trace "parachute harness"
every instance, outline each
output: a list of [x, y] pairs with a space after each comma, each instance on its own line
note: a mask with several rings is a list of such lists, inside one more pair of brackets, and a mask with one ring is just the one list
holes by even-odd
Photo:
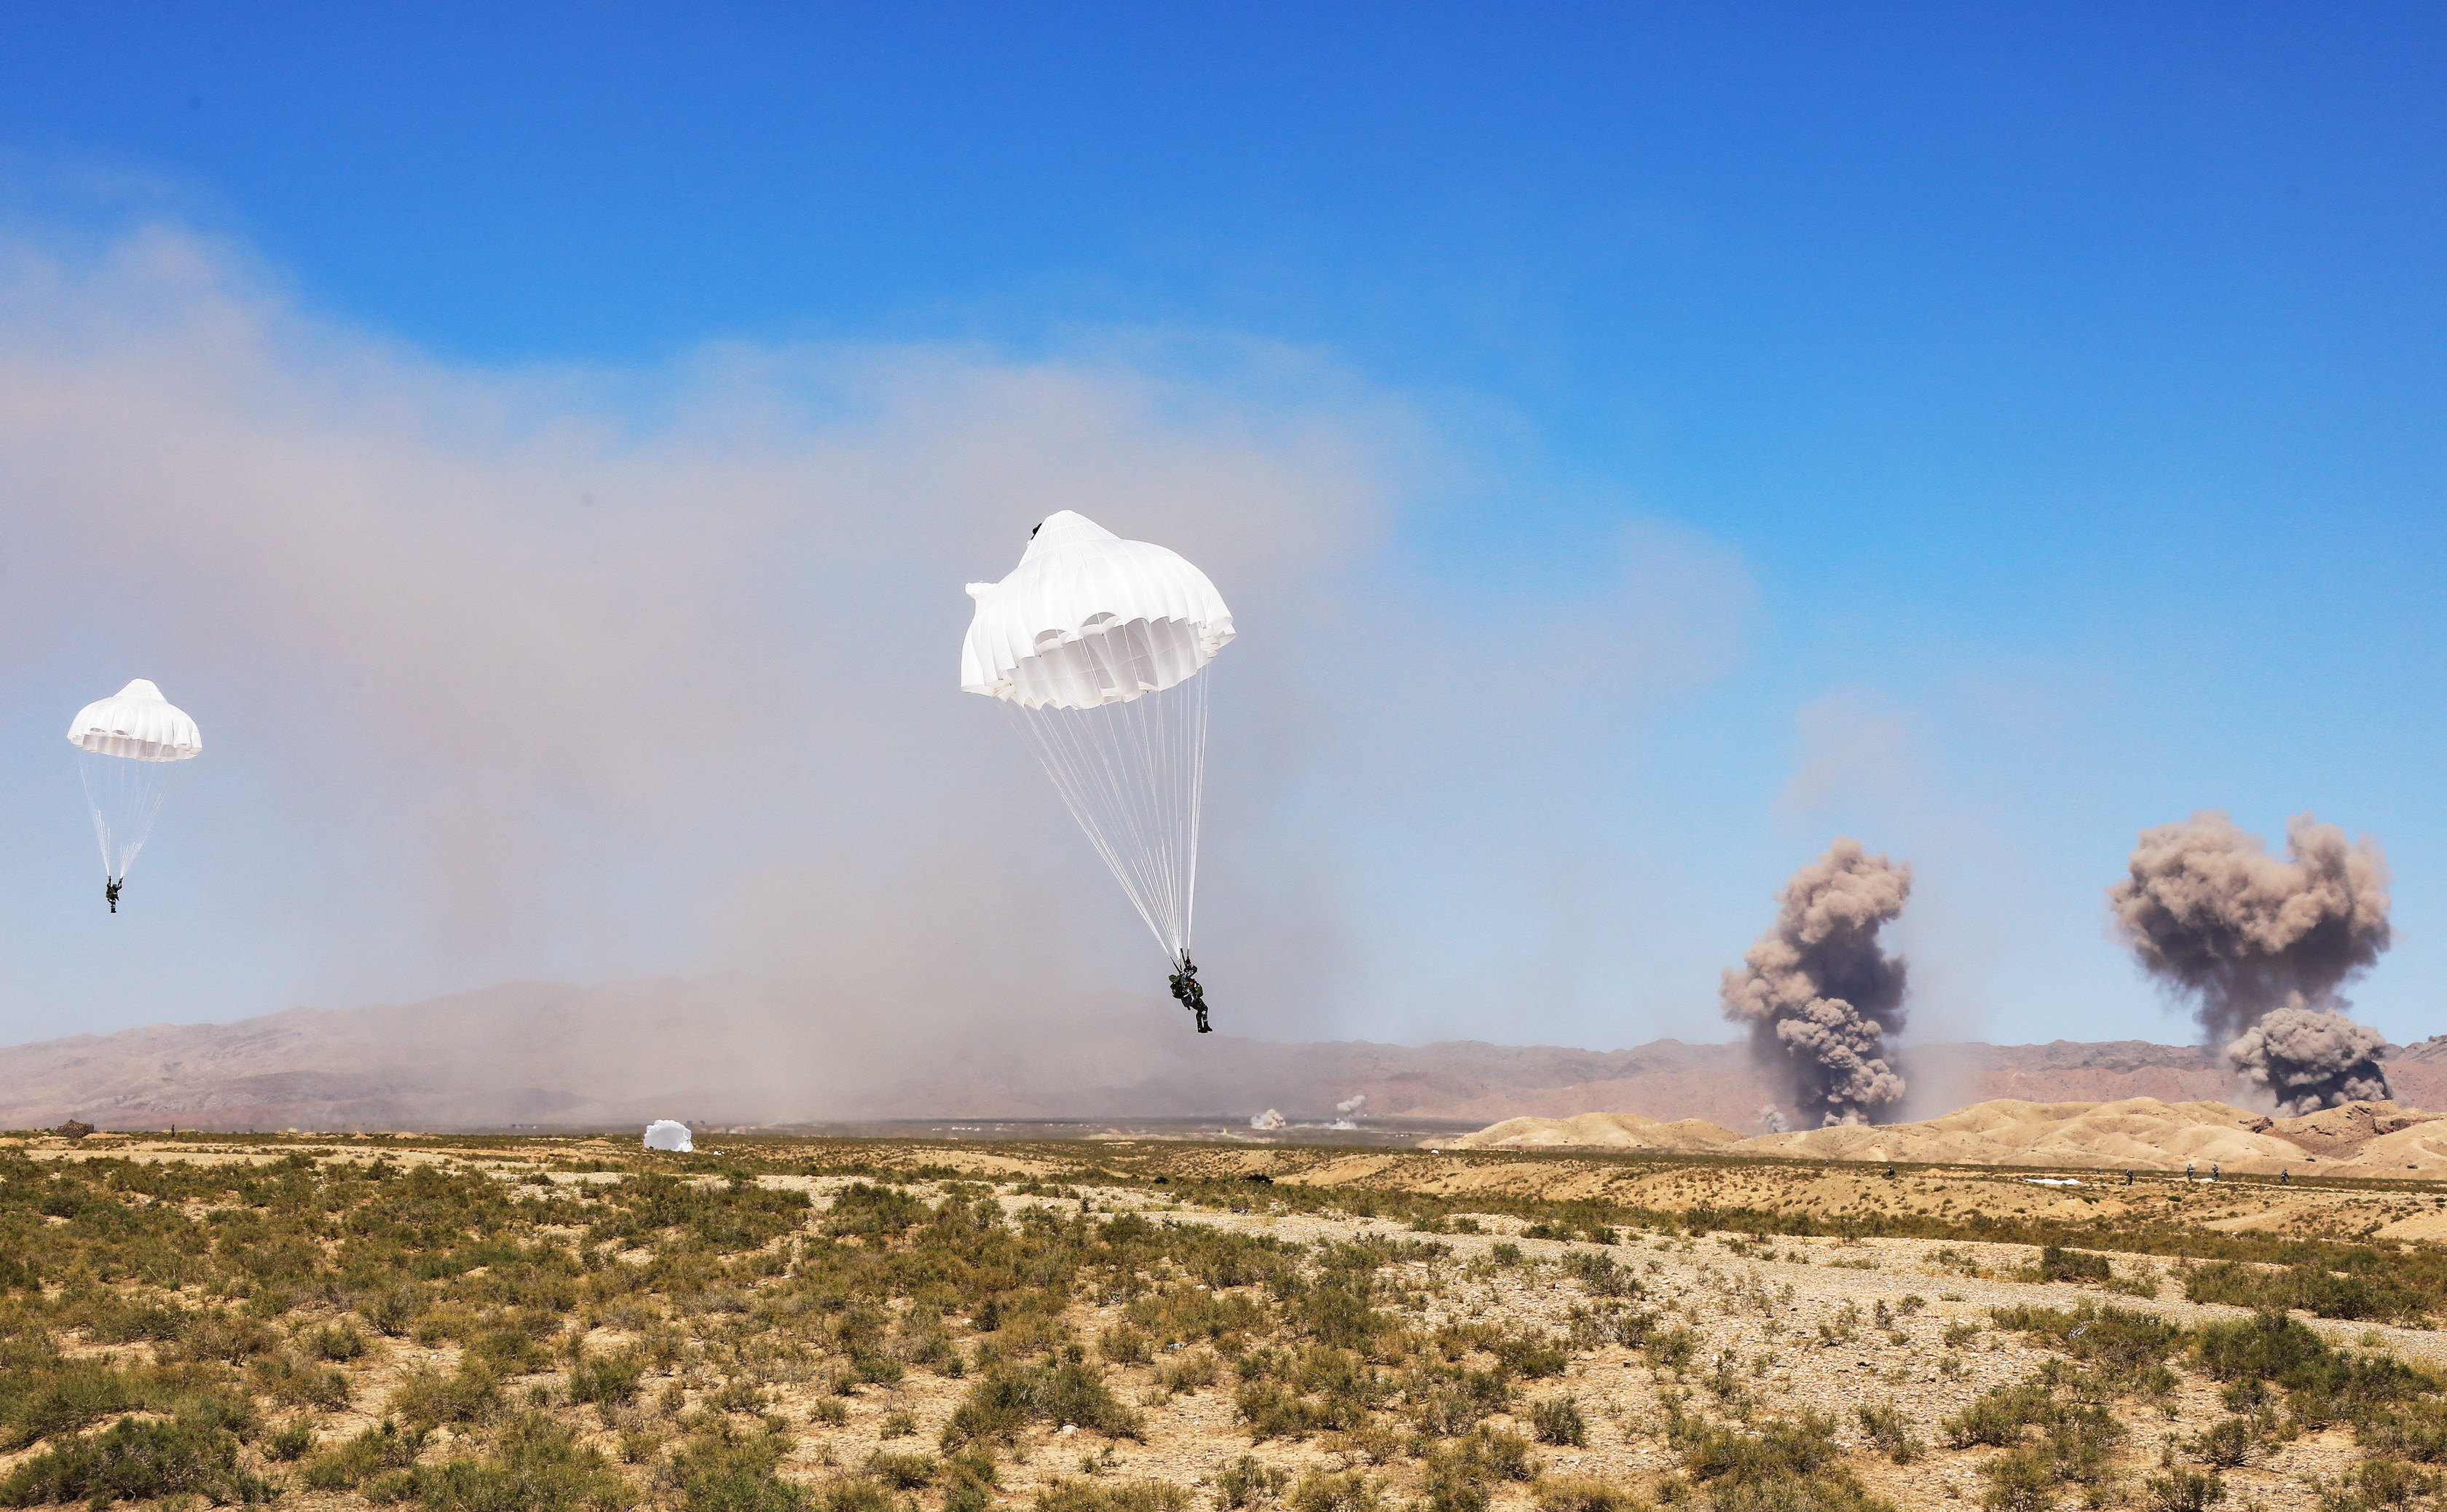
[[1185, 949], [1175, 960], [1176, 971], [1169, 977], [1170, 992], [1185, 1009], [1195, 1015], [1196, 1030], [1200, 1034], [1211, 1032], [1202, 988], [1196, 977], [1197, 969]]

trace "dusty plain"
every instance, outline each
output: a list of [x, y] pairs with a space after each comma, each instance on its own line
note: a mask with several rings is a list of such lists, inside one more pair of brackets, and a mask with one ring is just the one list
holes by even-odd
[[708, 1136], [720, 1151], [652, 1156], [625, 1137], [96, 1136], [0, 1141], [0, 1504], [771, 1508], [1165, 1512], [1280, 1505], [1297, 1512], [1617, 1512], [1655, 1503], [1734, 1509], [2095, 1505], [2351, 1509], [2432, 1503], [2447, 1445], [2447, 1186], [2415, 1179], [2183, 1175], [1667, 1154], [1257, 1147], [1142, 1140], [991, 1143]]

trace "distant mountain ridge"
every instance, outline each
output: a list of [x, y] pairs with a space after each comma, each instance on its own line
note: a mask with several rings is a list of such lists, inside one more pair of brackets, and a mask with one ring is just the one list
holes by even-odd
[[[521, 983], [400, 1007], [294, 1010], [225, 1025], [159, 1026], [0, 1049], [0, 1127], [47, 1127], [73, 1115], [102, 1126], [336, 1129], [614, 1125], [667, 1115], [724, 1124], [896, 1118], [1245, 1117], [1271, 1106], [1295, 1119], [1330, 1118], [1337, 1104], [1364, 1094], [1366, 1115], [1482, 1122], [1613, 1111], [1669, 1121], [1698, 1118], [1747, 1135], [1773, 1091], [1739, 1045], [1692, 1045], [1670, 1039], [1615, 1051], [1451, 1041], [1414, 1047], [1352, 1042], [1294, 1044], [1178, 1033], [1169, 1017], [1148, 1015], [1035, 1037], [934, 1032], [885, 1043], [763, 984], [720, 979], [590, 986]], [[2140, 1041], [2061, 1042], [2038, 1046], [1925, 1045], [1903, 1051], [1914, 1096], [1900, 1116], [1929, 1118], [1986, 1099], [2236, 1101], [2234, 1079], [2212, 1051]], [[2400, 1104], [2447, 1109], [2447, 1036], [2399, 1051], [2389, 1064]]]

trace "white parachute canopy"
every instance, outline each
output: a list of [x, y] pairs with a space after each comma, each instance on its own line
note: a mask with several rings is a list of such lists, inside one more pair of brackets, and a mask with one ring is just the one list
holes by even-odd
[[1207, 679], [1198, 674], [1235, 634], [1231, 614], [1204, 572], [1167, 548], [1120, 538], [1067, 509], [1046, 519], [1034, 532], [1016, 569], [1000, 582], [968, 584], [976, 611], [962, 651], [961, 688], [1003, 703], [1073, 815], [1169, 957], [1186, 964], [1190, 936], [1207, 722]]
[[644, 1134], [644, 1147], [652, 1150], [685, 1153], [692, 1152], [692, 1137], [687, 1125], [674, 1121], [657, 1120], [648, 1125]]
[[123, 879], [148, 838], [175, 773], [203, 748], [196, 721], [168, 702], [151, 680], [133, 679], [115, 695], [91, 703], [78, 712], [66, 735], [79, 751], [78, 761], [108, 880]]

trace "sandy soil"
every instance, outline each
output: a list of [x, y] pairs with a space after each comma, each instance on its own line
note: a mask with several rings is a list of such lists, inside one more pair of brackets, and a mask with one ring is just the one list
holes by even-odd
[[[1093, 1173], [1267, 1182], [1325, 1192], [1414, 1191], [1470, 1200], [1595, 1200], [1655, 1211], [1742, 1207], [1817, 1218], [1980, 1214], [2096, 1225], [2119, 1278], [2166, 1283], [2156, 1300], [2009, 1278], [2035, 1257], [2030, 1245], [1907, 1238], [1743, 1238], [1736, 1235], [1631, 1235], [1602, 1252], [1637, 1270], [1654, 1306], [1671, 1309], [1704, 1340], [1685, 1370], [1662, 1370], [1619, 1345], [1575, 1351], [1563, 1377], [1528, 1384], [1509, 1422], [1526, 1433], [1530, 1404], [1568, 1391], [1591, 1423], [1587, 1446], [1539, 1450], [1547, 1468], [1645, 1484], [1672, 1467], [1660, 1392], [1680, 1391], [1719, 1409], [1745, 1400], [1763, 1417], [1811, 1408], [1834, 1415], [1846, 1441], [1860, 1448], [1856, 1406], [1891, 1400], [1931, 1446], [1921, 1463], [1901, 1467], [1863, 1449], [1849, 1461], [1871, 1488], [1909, 1509], [1978, 1500], [1987, 1449], [1944, 1449], [1936, 1425], [1992, 1387], [2027, 1377], [2048, 1356], [1990, 1324], [1998, 1305], [2108, 1302], [2190, 1322], [2241, 1312], [2183, 1302], [2164, 1259], [2114, 1250], [2115, 1222], [2428, 1244], [2447, 1238], [2447, 1191], [2423, 1181], [2195, 1181], [2143, 1168], [2133, 1183], [2075, 1165], [2043, 1179], [2034, 1169], [1930, 1164], [1885, 1171], [1854, 1162], [1688, 1160], [1506, 1151], [1382, 1152], [1132, 1143], [975, 1147], [876, 1142], [825, 1145], [825, 1159], [957, 1171], [990, 1181], [1062, 1181], [1076, 1197], [999, 1196], [1006, 1212], [1041, 1202], [1062, 1212], [1124, 1213], [1311, 1240], [1415, 1235], [1394, 1219], [1192, 1208]], [[1148, 1366], [1118, 1369], [1117, 1390], [1148, 1413], [1145, 1443], [1051, 1429], [1033, 1433], [1004, 1473], [1001, 1501], [1020, 1505], [1049, 1480], [1084, 1471], [1202, 1485], [1244, 1452], [1294, 1471], [1364, 1465], [1359, 1450], [1323, 1438], [1252, 1446], [1224, 1384], [1163, 1401]], [[1485, 1232], [1435, 1236], [1445, 1253], [1387, 1269], [1408, 1288], [1418, 1325], [1490, 1317], [1566, 1332], [1569, 1308], [1588, 1300], [1556, 1262], [1593, 1244], [1519, 1238], [1524, 1222], [1497, 1205], [1470, 1217]], [[916, 1371], [898, 1389], [862, 1389], [838, 1427], [809, 1421], [819, 1399], [814, 1383], [771, 1382], [772, 1407], [803, 1434], [789, 1469], [814, 1481], [858, 1466], [874, 1449], [930, 1449], [968, 1383]], [[30, 1139], [14, 1142], [35, 1158], [268, 1162], [301, 1146], [330, 1160], [367, 1159], [377, 1145], [317, 1135], [317, 1143]], [[2315, 1482], [2360, 1458], [2346, 1431], [2308, 1434], [2228, 1475], [2231, 1505], [2309, 1509]], [[613, 1141], [382, 1143], [394, 1162], [455, 1163], [523, 1181], [549, 1161], [654, 1162]], [[2121, 1409], [2134, 1435], [2123, 1461], [2136, 1474], [2222, 1414], [2208, 1385], [2189, 1376], [2165, 1413], [2133, 1401]], [[326, 1436], [341, 1438], [370, 1424], [400, 1374], [423, 1363], [450, 1369], [457, 1350], [389, 1340], [366, 1366], [358, 1409], [329, 1415]], [[2447, 1372], [2447, 1333], [2314, 1321], [2331, 1341]], [[758, 1179], [829, 1200], [848, 1178], [779, 1174]], [[1083, 1304], [1068, 1321], [1091, 1345], [1120, 1310]], [[1415, 1461], [1373, 1467], [1402, 1496], [1417, 1494]], [[358, 1506], [353, 1498], [292, 1493], [285, 1505]], [[1529, 1265], [1485, 1266], [1499, 1242], [1517, 1245]], [[616, 1181], [621, 1171], [559, 1171], [555, 1182]], [[914, 1416], [915, 1435], [883, 1438], [887, 1418]], [[1498, 1506], [1525, 1507], [1527, 1488], [1506, 1484]], [[609, 1327], [588, 1340], [601, 1350], [629, 1341]], [[683, 1384], [692, 1400], [711, 1383]]]

